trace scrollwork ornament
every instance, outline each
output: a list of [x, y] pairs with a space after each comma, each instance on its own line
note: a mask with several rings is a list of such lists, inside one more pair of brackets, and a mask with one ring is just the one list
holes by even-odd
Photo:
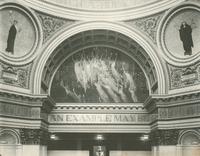
[[73, 20], [65, 19], [60, 18], [48, 15], [41, 13], [37, 13], [42, 25], [43, 32], [44, 36], [43, 40], [44, 42], [54, 34], [52, 33], [54, 33], [60, 29], [65, 26], [65, 27], [70, 25], [75, 22]]
[[126, 23], [130, 25], [138, 28], [142, 31], [156, 43], [156, 34], [158, 25], [160, 20], [162, 16], [162, 13], [149, 17], [146, 17], [141, 19], [130, 21], [126, 21]]

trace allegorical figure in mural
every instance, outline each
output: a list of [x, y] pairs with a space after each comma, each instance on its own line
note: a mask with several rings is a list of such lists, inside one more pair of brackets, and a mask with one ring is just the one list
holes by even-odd
[[12, 24], [9, 30], [7, 41], [7, 46], [6, 51], [9, 53], [14, 54], [14, 45], [16, 36], [18, 31], [17, 28], [18, 21], [17, 20], [13, 20]]
[[192, 55], [192, 47], [194, 46], [193, 44], [192, 33], [192, 29], [190, 25], [185, 22], [182, 22], [182, 23], [179, 30], [180, 38], [183, 44], [184, 51], [185, 49], [184, 55]]

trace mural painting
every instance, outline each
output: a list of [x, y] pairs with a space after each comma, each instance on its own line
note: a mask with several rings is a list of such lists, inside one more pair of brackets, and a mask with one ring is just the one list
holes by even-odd
[[164, 33], [165, 33], [164, 38], [165, 45], [168, 51], [169, 52], [174, 56], [180, 58], [186, 58], [190, 56], [192, 56], [196, 54], [200, 51], [200, 43], [199, 45], [200, 40], [199, 35], [200, 37], [200, 13], [198, 10], [192, 9], [184, 9], [174, 14], [168, 22]]
[[97, 47], [99, 48], [89, 48], [75, 54], [67, 59], [60, 67], [56, 73], [53, 80], [51, 90], [51, 95], [56, 102], [65, 102], [98, 103], [107, 103], [105, 102], [117, 103], [121, 102], [125, 103], [132, 102], [143, 102], [148, 96], [148, 92], [146, 79], [144, 74], [140, 67], [131, 58], [124, 54], [116, 50], [109, 48]]
[[24, 12], [17, 8], [12, 7], [8, 7], [0, 10], [0, 21], [1, 19], [0, 26], [0, 33], [1, 31], [0, 40], [0, 51], [8, 56], [16, 57], [20, 57], [30, 52], [34, 45], [36, 37], [34, 28], [33, 24], [29, 18]]

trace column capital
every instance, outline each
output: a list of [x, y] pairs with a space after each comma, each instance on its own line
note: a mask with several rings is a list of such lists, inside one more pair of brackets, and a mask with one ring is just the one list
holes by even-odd
[[41, 129], [20, 129], [20, 132], [21, 144], [28, 145], [47, 145], [47, 143], [50, 137], [49, 132], [45, 130]]
[[169, 130], [156, 130], [152, 131], [150, 136], [151, 142], [153, 146], [166, 145], [176, 145], [178, 144], [178, 140], [179, 132], [180, 130], [175, 129], [171, 129]]

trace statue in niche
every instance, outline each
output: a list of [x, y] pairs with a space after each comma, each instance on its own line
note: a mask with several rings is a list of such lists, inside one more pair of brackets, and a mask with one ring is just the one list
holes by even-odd
[[179, 31], [181, 42], [182, 40], [184, 51], [185, 49], [184, 55], [192, 55], [192, 47], [194, 46], [192, 36], [192, 30], [191, 26], [184, 21], [181, 25]]
[[18, 27], [18, 22], [17, 20], [13, 18], [13, 13], [12, 11], [8, 12], [10, 13], [10, 21], [11, 25], [9, 31], [7, 41], [7, 45], [6, 52], [13, 54], [14, 54], [14, 45], [17, 33], [19, 33], [21, 30], [22, 29]]

